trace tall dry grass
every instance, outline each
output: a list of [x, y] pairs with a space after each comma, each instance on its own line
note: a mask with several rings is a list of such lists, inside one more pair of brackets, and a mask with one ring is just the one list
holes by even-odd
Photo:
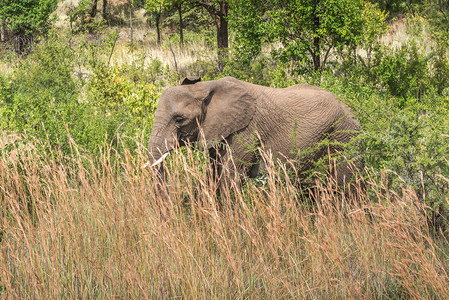
[[449, 298], [448, 248], [446, 240], [433, 238], [427, 225], [424, 210], [411, 189], [396, 191], [389, 189], [386, 181], [372, 174], [357, 194], [338, 193], [330, 179], [317, 185], [309, 194], [313, 202], [305, 201], [303, 194], [289, 178], [284, 176], [285, 170], [268, 161], [268, 171], [263, 185], [248, 181], [241, 187], [233, 186], [222, 192], [222, 197], [216, 196], [214, 183], [208, 179], [203, 155], [186, 150], [172, 156], [164, 183], [155, 180], [153, 170], [141, 168], [145, 160], [145, 150], [132, 155], [126, 148], [122, 156], [108, 146], [98, 158], [80, 154], [76, 145], [72, 145], [74, 154], [67, 156], [30, 141], [27, 146], [3, 151], [0, 163], [0, 297], [49, 299], [70, 298], [281, 298]]

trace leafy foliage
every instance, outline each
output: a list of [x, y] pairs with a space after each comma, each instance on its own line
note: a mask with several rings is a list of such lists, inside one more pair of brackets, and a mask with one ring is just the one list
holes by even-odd
[[9, 77], [6, 85], [2, 86], [2, 101], [3, 105], [1, 109], [2, 115], [1, 122], [3, 129], [21, 132], [28, 132], [43, 140], [49, 139], [51, 145], [59, 145], [63, 147], [67, 139], [66, 125], [76, 133], [83, 127], [77, 125], [77, 120], [82, 120], [85, 113], [84, 106], [77, 101], [77, 83], [72, 76], [74, 69], [72, 64], [73, 54], [66, 45], [58, 41], [57, 37], [54, 35], [48, 39], [41, 42], [27, 60], [18, 63]]
[[[364, 24], [368, 21], [382, 23], [385, 15], [377, 14], [377, 18], [365, 19], [366, 14], [362, 13], [366, 7], [363, 0], [352, 1], [336, 1], [332, 0], [318, 1], [302, 0], [304, 1], [281, 1], [280, 5], [273, 3], [268, 12], [269, 19], [269, 33], [272, 40], [280, 40], [283, 46], [275, 52], [285, 61], [294, 59], [310, 72], [322, 72], [325, 67], [332, 49], [341, 50], [346, 46], [358, 45], [364, 32]], [[374, 7], [369, 7], [370, 11], [375, 11]]]
[[403, 109], [406, 105], [406, 99], [420, 99], [428, 86], [428, 82], [426, 82], [427, 68], [429, 57], [421, 54], [415, 44], [404, 44], [399, 49], [390, 51], [377, 51], [375, 61], [372, 65], [371, 74], [380, 81], [383, 86], [387, 88], [388, 92], [393, 96], [400, 98], [399, 106]]
[[247, 0], [245, 1], [238, 1], [233, 3], [230, 18], [230, 25], [235, 29], [234, 46], [236, 52], [236, 56], [245, 64], [248, 64], [252, 62], [261, 54], [262, 44], [266, 30], [265, 21], [263, 16], [265, 12], [266, 7], [256, 0]]
[[431, 28], [431, 34], [435, 40], [439, 43], [443, 43], [447, 46], [449, 46], [449, 17], [448, 13], [449, 7], [449, 3], [446, 1], [422, 1], [422, 4], [418, 6], [418, 9], [422, 9], [425, 13], [430, 24]]
[[26, 47], [31, 45], [33, 38], [37, 35], [46, 33], [50, 28], [52, 19], [50, 16], [56, 7], [57, 0], [0, 0], [0, 20], [6, 20], [7, 27], [12, 33], [16, 41], [15, 46], [16, 52], [21, 53], [27, 50]]
[[357, 151], [349, 154], [356, 149], [349, 149], [348, 156], [354, 155], [362, 157], [367, 168], [375, 170], [388, 170], [389, 187], [393, 187], [399, 191], [408, 186], [413, 187], [419, 199], [427, 204], [432, 209], [429, 214], [432, 218], [433, 225], [445, 227], [449, 217], [446, 199], [449, 186], [447, 181], [441, 180], [438, 174], [449, 174], [449, 166], [447, 159], [449, 152], [449, 145], [446, 134], [449, 130], [447, 99], [430, 93], [419, 101], [412, 102], [411, 97], [405, 109], [403, 101], [388, 94], [379, 94], [374, 85], [367, 85], [363, 82], [357, 83], [353, 80], [342, 79], [338, 80], [326, 75], [323, 81], [323, 86], [344, 97], [358, 117], [364, 130], [355, 143]]
[[[135, 139], [141, 135], [149, 132], [157, 99], [159, 95], [159, 87], [152, 83], [140, 82], [135, 78], [135, 82], [125, 77], [131, 73], [132, 68], [124, 66], [120, 69], [110, 68], [98, 62], [94, 64], [94, 74], [87, 85], [84, 77], [74, 77], [76, 65], [81, 61], [90, 62], [91, 51], [84, 52], [85, 46], [72, 47], [69, 41], [53, 33], [47, 40], [41, 42], [27, 60], [18, 63], [10, 76], [0, 76], [1, 126], [3, 130], [32, 134], [39, 139], [48, 141], [49, 146], [59, 148], [64, 152], [70, 152], [68, 139], [71, 138], [88, 152], [96, 152], [105, 139], [112, 143], [119, 133]], [[83, 90], [88, 94], [87, 99], [80, 100], [79, 96]], [[153, 69], [157, 72], [162, 72], [156, 63]], [[138, 75], [134, 70], [134, 77]], [[130, 141], [132, 147], [136, 146]]]
[[409, 13], [413, 12], [412, 4], [413, 5], [421, 2], [424, 0], [370, 0], [370, 2], [378, 4], [381, 9], [386, 11], [392, 14], [405, 13]]
[[114, 67], [110, 68], [104, 65], [99, 65], [95, 70], [93, 76], [89, 82], [88, 86], [89, 94], [87, 99], [90, 107], [96, 113], [95, 118], [98, 127], [105, 131], [109, 137], [115, 138], [118, 133], [136, 139], [143, 133], [148, 135], [154, 120], [154, 113], [160, 93], [154, 83], [136, 83], [125, 78], [126, 66], [119, 68]]

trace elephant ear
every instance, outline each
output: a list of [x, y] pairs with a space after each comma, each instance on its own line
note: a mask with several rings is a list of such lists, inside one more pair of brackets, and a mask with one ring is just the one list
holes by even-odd
[[181, 85], [189, 85], [194, 84], [201, 81], [201, 77], [197, 76], [189, 76], [185, 78], [184, 78], [181, 83]]
[[233, 78], [224, 78], [213, 82], [209, 96], [204, 100], [205, 108], [205, 115], [202, 124], [202, 128], [206, 141], [210, 144], [224, 139], [236, 132], [248, 126], [254, 115], [256, 110], [256, 102], [254, 97], [250, 95], [241, 82]]

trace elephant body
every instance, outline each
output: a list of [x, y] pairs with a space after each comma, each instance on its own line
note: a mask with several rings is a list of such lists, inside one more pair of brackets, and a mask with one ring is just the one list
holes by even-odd
[[[257, 175], [262, 167], [257, 149], [262, 146], [276, 157], [282, 159], [296, 159], [303, 152], [325, 139], [336, 142], [346, 143], [361, 131], [361, 126], [344, 102], [326, 90], [305, 84], [300, 84], [285, 88], [271, 88], [243, 82], [231, 77], [226, 77], [218, 80], [202, 82], [195, 80], [185, 80], [186, 84], [168, 89], [163, 92], [155, 114], [155, 121], [149, 143], [150, 162], [154, 163], [163, 155], [178, 145], [197, 141], [204, 138], [210, 151], [211, 161], [218, 170], [224, 167], [235, 170], [239, 174], [244, 174], [253, 177]], [[336, 147], [329, 149], [321, 147], [298, 162], [298, 169], [304, 171], [310, 166], [311, 160], [315, 160], [327, 154], [329, 150], [336, 151]], [[348, 166], [342, 166], [337, 180], [341, 183], [351, 175]], [[227, 142], [228, 148], [215, 147], [220, 142]]]

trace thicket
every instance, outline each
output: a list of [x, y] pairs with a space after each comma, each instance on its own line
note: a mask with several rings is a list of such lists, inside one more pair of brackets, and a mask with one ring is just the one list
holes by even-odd
[[54, 19], [51, 15], [56, 8], [57, 0], [42, 0], [38, 1], [34, 0], [0, 0], [0, 11], [1, 41], [10, 40], [15, 52], [19, 54], [30, 52], [35, 38], [42, 34], [45, 34], [49, 30]]
[[118, 135], [127, 136], [131, 145], [148, 133], [153, 121], [153, 115], [162, 85], [155, 78], [163, 75], [164, 70], [158, 62], [148, 68], [148, 72], [138, 66], [138, 62], [134, 62], [130, 65], [108, 66], [105, 58], [111, 49], [107, 37], [91, 41], [88, 36], [65, 37], [54, 30], [50, 35], [38, 43], [33, 52], [24, 60], [16, 60], [11, 73], [6, 75], [0, 74], [0, 110], [1, 116], [0, 125], [3, 131], [14, 133], [25, 133], [48, 142], [49, 146], [61, 148], [64, 153], [70, 153], [68, 140], [72, 139], [87, 152], [95, 154], [104, 142], [113, 143]]

